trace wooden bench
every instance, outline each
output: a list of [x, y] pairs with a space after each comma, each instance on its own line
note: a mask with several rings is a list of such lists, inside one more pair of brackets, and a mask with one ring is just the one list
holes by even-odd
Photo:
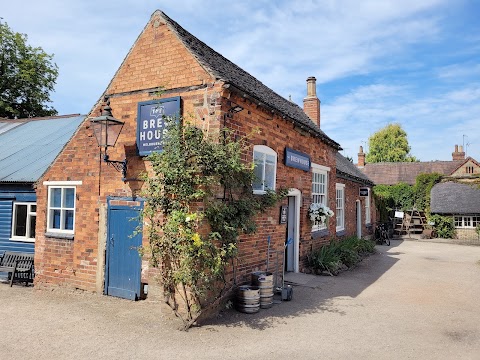
[[33, 281], [34, 273], [34, 254], [28, 253], [6, 251], [3, 255], [0, 256], [0, 272], [5, 272], [9, 273], [10, 282], [10, 286], [12, 286], [14, 279], [25, 281], [26, 285]]

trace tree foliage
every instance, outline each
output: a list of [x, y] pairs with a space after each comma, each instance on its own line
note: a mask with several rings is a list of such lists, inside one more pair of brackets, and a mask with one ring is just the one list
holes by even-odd
[[417, 208], [424, 211], [428, 214], [430, 213], [430, 193], [433, 186], [441, 180], [443, 174], [435, 173], [425, 174], [419, 174], [416, 178], [416, 182], [414, 186], [415, 200], [415, 204]]
[[13, 32], [6, 23], [0, 23], [0, 117], [15, 118], [56, 115], [56, 110], [47, 104], [51, 102], [50, 95], [54, 88], [58, 74], [58, 67], [53, 61], [53, 55], [46, 54], [41, 47], [33, 47], [27, 44], [27, 35]]
[[369, 137], [369, 151], [366, 155], [366, 162], [370, 163], [387, 162], [413, 162], [418, 161], [415, 157], [410, 154], [410, 147], [407, 138], [407, 133], [402, 128], [400, 124], [388, 124], [387, 126], [381, 129]]
[[273, 205], [287, 194], [287, 190], [271, 191], [263, 195], [253, 195], [252, 184], [254, 177], [253, 166], [241, 158], [248, 148], [245, 138], [238, 139], [228, 130], [221, 131], [219, 137], [209, 136], [193, 125], [167, 120], [167, 132], [164, 139], [163, 151], [149, 156], [154, 173], [145, 177], [146, 182], [144, 215], [148, 219], [147, 234], [150, 246], [142, 250], [151, 258], [152, 264], [161, 269], [161, 281], [167, 302], [183, 321], [185, 330], [195, 321], [202, 312], [223, 295], [230, 285], [225, 276], [230, 267], [234, 267], [238, 252], [237, 240], [241, 233], [250, 234], [256, 231], [255, 215]]

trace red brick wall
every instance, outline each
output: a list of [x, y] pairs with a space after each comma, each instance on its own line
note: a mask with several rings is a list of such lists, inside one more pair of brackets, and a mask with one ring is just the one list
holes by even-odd
[[367, 237], [372, 234], [374, 228], [376, 212], [372, 193], [370, 196], [370, 209], [371, 219], [369, 226], [365, 223], [366, 216], [365, 211], [365, 202], [367, 201], [367, 197], [363, 197], [359, 196], [359, 189], [366, 186], [356, 182], [343, 179], [344, 178], [337, 178], [335, 183], [345, 184], [345, 236], [357, 235], [356, 220], [356, 202], [361, 201], [361, 207], [362, 237]]
[[[316, 239], [312, 239], [311, 224], [307, 217], [307, 211], [311, 201], [312, 173], [289, 167], [284, 165], [284, 151], [286, 147], [308, 154], [313, 162], [330, 168], [328, 183], [328, 207], [335, 209], [335, 150], [318, 139], [302, 132], [297, 131], [292, 123], [277, 116], [273, 117], [267, 112], [247, 99], [231, 94], [230, 101], [243, 107], [243, 111], [236, 114], [227, 122], [227, 126], [236, 130], [242, 135], [248, 134], [258, 128], [258, 133], [252, 139], [252, 147], [247, 159], [252, 162], [253, 150], [253, 145], [265, 145], [277, 152], [277, 167], [276, 184], [277, 188], [294, 188], [300, 190], [302, 195], [300, 219], [300, 242], [299, 246], [300, 270], [304, 269], [304, 260], [312, 248], [316, 248], [327, 242], [331, 236], [335, 236], [335, 219], [331, 217], [328, 227], [330, 232], [328, 236]], [[282, 251], [286, 235], [286, 225], [279, 225], [280, 206], [288, 204], [286, 199], [258, 218], [258, 230], [256, 234], [248, 236], [242, 236], [240, 242], [240, 253], [242, 257], [238, 270], [239, 280], [248, 280], [250, 273], [257, 270], [265, 270], [266, 258], [268, 245], [267, 236], [271, 237], [270, 250]]]

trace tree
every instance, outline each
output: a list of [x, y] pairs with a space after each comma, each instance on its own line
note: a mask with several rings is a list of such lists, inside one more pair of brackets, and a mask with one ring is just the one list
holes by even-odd
[[366, 156], [366, 161], [370, 163], [387, 162], [413, 162], [418, 161], [415, 157], [410, 154], [410, 148], [407, 138], [407, 133], [402, 128], [400, 124], [388, 124], [387, 126], [381, 129], [369, 137], [369, 151]]
[[48, 54], [40, 47], [33, 47], [27, 44], [27, 35], [13, 32], [6, 23], [0, 23], [0, 117], [15, 118], [56, 115], [57, 111], [46, 103], [51, 102], [50, 93], [54, 88], [58, 74], [58, 66], [52, 62], [54, 56]]

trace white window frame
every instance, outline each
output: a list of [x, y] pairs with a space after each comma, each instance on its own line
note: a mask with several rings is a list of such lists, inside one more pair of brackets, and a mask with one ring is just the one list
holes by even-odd
[[367, 225], [371, 223], [371, 190], [372, 189], [368, 188], [368, 196], [365, 197], [365, 224], [367, 224]]
[[[35, 234], [30, 234], [31, 222], [34, 216], [36, 220], [36, 211], [31, 210], [32, 206], [36, 206], [36, 202], [13, 202], [12, 223], [11, 236], [10, 240], [14, 241], [29, 242], [35, 242]], [[26, 224], [26, 236], [21, 236], [15, 235], [15, 231], [17, 220], [17, 206], [22, 205], [27, 205]]]
[[[83, 183], [80, 181], [46, 181], [42, 184], [48, 186], [47, 193], [47, 232], [51, 233], [70, 234], [74, 234], [75, 230], [76, 208], [77, 186]], [[74, 202], [73, 207], [66, 207], [63, 203], [58, 207], [51, 207], [51, 198], [53, 189], [58, 189], [58, 188], [62, 189], [61, 194], [63, 202], [63, 193], [64, 189], [74, 189]], [[64, 225], [64, 215], [66, 211], [70, 211], [73, 210], [73, 224], [72, 229], [66, 229], [62, 228]], [[61, 214], [60, 224], [61, 228], [53, 228], [52, 225], [53, 219], [52, 214], [53, 210], [60, 210]]]
[[[263, 145], [255, 145], [253, 149], [253, 162], [255, 158], [255, 153], [263, 155], [263, 175], [261, 189], [253, 189], [253, 194], [265, 194], [267, 189], [271, 190], [275, 190], [276, 188], [277, 161], [278, 157], [276, 152], [271, 148], [267, 146]], [[273, 180], [273, 184], [265, 184], [265, 179], [266, 157], [268, 155], [273, 156], [275, 165], [274, 167]]]
[[[345, 184], [340, 183], [336, 183], [336, 230], [337, 232], [345, 230]], [[340, 199], [339, 194], [341, 194], [341, 198]], [[340, 223], [339, 220], [339, 215], [340, 217]]]
[[478, 224], [479, 226], [480, 222], [480, 215], [455, 215], [454, 218], [454, 224], [455, 228], [468, 229], [475, 229]]
[[[330, 168], [319, 164], [311, 163], [312, 173], [312, 197], [311, 199], [312, 203], [321, 203], [326, 206], [328, 206], [328, 183], [329, 185], [328, 177]], [[315, 179], [315, 174], [323, 175], [325, 180], [324, 184], [324, 192], [319, 191], [315, 191], [316, 184], [318, 184], [317, 189], [322, 187], [322, 183], [314, 181]], [[312, 224], [312, 232], [327, 229], [328, 218], [324, 224]], [[321, 201], [314, 201], [320, 197]]]

